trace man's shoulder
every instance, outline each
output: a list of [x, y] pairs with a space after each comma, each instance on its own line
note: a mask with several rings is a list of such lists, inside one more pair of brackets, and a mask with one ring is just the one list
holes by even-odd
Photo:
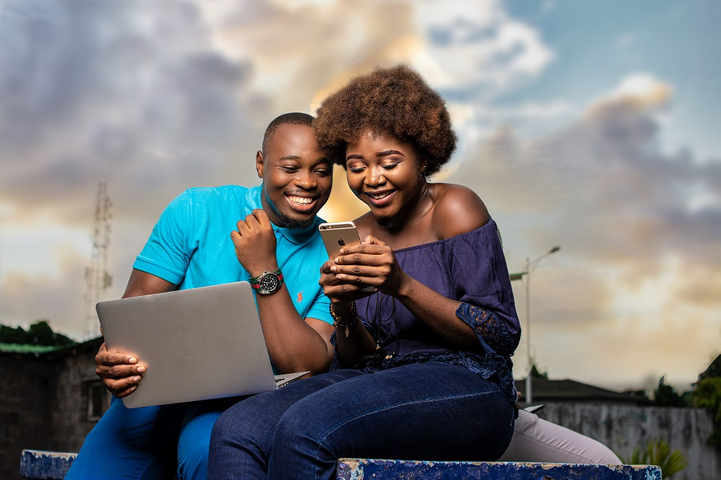
[[260, 202], [260, 186], [252, 187], [248, 187], [236, 185], [223, 185], [225, 186], [207, 187], [194, 187], [186, 190], [178, 196], [178, 200], [183, 200], [207, 208], [211, 208], [214, 206], [222, 206], [226, 204], [231, 204], [235, 205], [246, 204], [251, 208], [257, 208], [255, 205]]

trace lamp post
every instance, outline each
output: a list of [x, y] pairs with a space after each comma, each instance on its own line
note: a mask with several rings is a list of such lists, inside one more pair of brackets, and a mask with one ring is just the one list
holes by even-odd
[[540, 260], [560, 250], [560, 246], [556, 245], [547, 252], [532, 261], [527, 257], [526, 260], [525, 268], [522, 272], [510, 274], [511, 281], [520, 280], [524, 280], [526, 295], [526, 338], [528, 362], [528, 373], [525, 380], [526, 386], [526, 401], [529, 405], [533, 401], [532, 392], [532, 370], [534, 363], [532, 356], [530, 335], [531, 331], [530, 324], [530, 275], [532, 271], [536, 266]]

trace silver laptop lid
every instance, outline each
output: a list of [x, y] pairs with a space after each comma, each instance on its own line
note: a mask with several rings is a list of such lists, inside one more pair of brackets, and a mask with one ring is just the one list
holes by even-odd
[[251, 287], [246, 281], [101, 302], [96, 307], [105, 340], [109, 349], [134, 354], [147, 369], [136, 391], [123, 399], [125, 406], [131, 408], [258, 393], [277, 389]]

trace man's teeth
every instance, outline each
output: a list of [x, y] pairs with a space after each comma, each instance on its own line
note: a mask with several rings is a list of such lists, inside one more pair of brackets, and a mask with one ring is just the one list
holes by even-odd
[[307, 205], [313, 202], [313, 199], [308, 197], [290, 196], [288, 196], [288, 198], [291, 202], [304, 205]]

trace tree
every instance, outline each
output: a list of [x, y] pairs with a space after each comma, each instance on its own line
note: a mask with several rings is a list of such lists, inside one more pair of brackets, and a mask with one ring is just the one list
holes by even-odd
[[677, 393], [672, 386], [665, 384], [665, 376], [662, 376], [659, 381], [658, 387], [655, 391], [653, 405], [664, 407], [684, 407], [688, 406], [683, 397]]
[[704, 408], [710, 411], [713, 417], [714, 429], [706, 442], [710, 445], [721, 447], [721, 376], [703, 378], [697, 382], [693, 394], [693, 405], [699, 408]]
[[548, 380], [548, 373], [546, 372], [541, 373], [538, 369], [535, 363], [532, 366], [530, 373], [531, 377], [531, 378], [535, 379]]
[[4, 325], [0, 325], [0, 343], [21, 344], [52, 346], [69, 346], [78, 343], [65, 335], [54, 332], [46, 320], [40, 320], [29, 327], [27, 331], [20, 327], [13, 328]]

